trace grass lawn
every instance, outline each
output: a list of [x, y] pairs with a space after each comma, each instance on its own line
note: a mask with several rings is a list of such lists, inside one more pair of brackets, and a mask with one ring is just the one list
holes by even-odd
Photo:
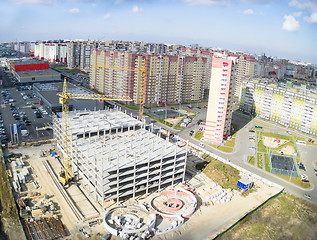
[[316, 239], [317, 213], [317, 207], [311, 203], [305, 200], [283, 192], [282, 194], [266, 203], [266, 204], [253, 213], [249, 215], [227, 232], [216, 239], [220, 240], [235, 239], [251, 240], [256, 239]]
[[220, 146], [216, 149], [223, 151], [224, 152], [232, 152], [233, 150], [233, 148], [231, 147]]
[[248, 163], [252, 164], [253, 166], [255, 164], [255, 160], [254, 156], [248, 156]]
[[199, 139], [203, 138], [204, 133], [202, 132], [196, 132], [195, 137], [196, 139], [201, 140]]
[[204, 153], [203, 157], [207, 161], [196, 164], [196, 169], [201, 170], [213, 181], [225, 188], [237, 189], [237, 183], [240, 178], [239, 173], [240, 175], [240, 171], [211, 157]]
[[268, 154], [264, 154], [265, 160], [265, 170], [268, 172], [270, 172], [269, 159]]
[[296, 136], [295, 138], [296, 142], [298, 140], [307, 142], [306, 141], [306, 139], [305, 138]]
[[[304, 188], [308, 188], [310, 187], [310, 183], [304, 183], [302, 182], [300, 177], [292, 177], [291, 179], [291, 183], [292, 183]], [[289, 181], [290, 177], [290, 176], [275, 174], [277, 176], [287, 181]]]
[[264, 141], [260, 140], [257, 145], [257, 151], [260, 152], [265, 152], [263, 153], [267, 152], [267, 149], [263, 143], [263, 142]]
[[262, 169], [263, 167], [263, 159], [261, 162], [262, 156], [262, 154], [261, 153], [257, 153], [257, 167]]
[[233, 148], [235, 144], [235, 138], [232, 138], [232, 140], [227, 140], [224, 144], [224, 146], [228, 147], [232, 147]]

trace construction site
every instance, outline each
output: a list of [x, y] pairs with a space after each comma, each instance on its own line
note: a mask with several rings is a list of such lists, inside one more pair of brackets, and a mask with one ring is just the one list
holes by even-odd
[[[181, 235], [194, 236], [187, 239], [204, 239], [218, 233], [279, 190], [258, 180], [256, 184], [259, 192], [248, 199], [248, 205], [240, 196], [240, 192], [226, 189], [211, 181], [202, 173], [196, 172], [195, 165], [200, 159], [201, 152], [194, 146], [189, 147], [188, 142], [163, 129], [147, 124], [143, 121], [143, 105], [141, 104], [138, 118], [128, 115], [118, 107], [95, 111], [85, 110], [69, 111], [68, 100], [73, 99], [85, 99], [104, 100], [109, 98], [92, 94], [73, 94], [68, 92], [65, 79], [62, 93], [58, 93], [63, 111], [52, 116], [54, 138], [44, 143], [34, 143], [30, 146], [12, 146], [12, 152], [4, 151], [4, 159], [26, 238], [31, 240], [76, 239], [133, 239], [185, 239]], [[206, 212], [212, 212], [213, 218], [209, 214], [200, 216], [201, 209], [207, 207]], [[217, 221], [210, 227], [209, 221], [216, 217]], [[241, 206], [237, 212], [237, 205]]]
[[[178, 147], [177, 143], [170, 142], [168, 138], [165, 140], [159, 137], [159, 134], [153, 134], [150, 127], [147, 131], [144, 124], [120, 111], [111, 109], [112, 110], [70, 112], [69, 116], [70, 122], [68, 130], [70, 141], [70, 157], [72, 160], [72, 174], [74, 179], [82, 180], [87, 191], [94, 195], [95, 201], [100, 203], [101, 205], [112, 200], [118, 202], [126, 197], [134, 197], [139, 194], [149, 193], [154, 190], [159, 190], [165, 186], [173, 185], [184, 181], [187, 153], [186, 149]], [[61, 118], [57, 115], [53, 121], [53, 127], [57, 148], [62, 156], [64, 154], [63, 147], [63, 131]]]
[[[65, 169], [62, 121], [64, 116], [58, 113], [53, 120], [54, 138], [51, 143], [13, 148], [4, 158], [10, 161], [9, 176], [12, 182], [15, 197], [27, 239], [96, 239], [127, 239], [204, 239], [215, 235], [264, 201], [279, 190], [255, 179], [256, 192], [244, 199], [237, 190], [224, 189], [209, 180], [201, 173], [197, 173], [194, 167], [199, 158], [199, 152], [182, 141], [175, 141], [150, 127], [145, 127], [143, 123], [117, 109], [109, 109], [97, 111], [79, 111], [69, 112], [69, 133], [71, 168], [71, 177], [66, 185], [60, 179], [61, 174]], [[183, 238], [184, 234], [189, 238]]]

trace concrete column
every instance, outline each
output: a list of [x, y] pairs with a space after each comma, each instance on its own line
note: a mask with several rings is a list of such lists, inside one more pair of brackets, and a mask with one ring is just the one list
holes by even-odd
[[[161, 155], [160, 168], [160, 173], [159, 182], [158, 191], [160, 191], [161, 187], [162, 176], [162, 172], [163, 158], [163, 151], [159, 150]], [[166, 141], [165, 143], [165, 148], [166, 146]]]
[[[175, 171], [177, 156], [177, 151], [178, 141], [177, 141], [175, 145], [175, 150], [174, 161], [173, 170], [172, 185], [174, 185], [175, 175]], [[178, 136], [177, 139], [178, 140]]]
[[[134, 156], [134, 172], [133, 187], [133, 200], [135, 200], [135, 196], [136, 186], [136, 156]], [[131, 147], [132, 145], [132, 138], [131, 140]]]
[[117, 205], [119, 205], [119, 158], [117, 154]]
[[147, 176], [147, 181], [146, 186], [147, 184], [146, 189], [146, 194], [148, 194], [149, 182], [150, 167], [150, 155], [151, 151], [149, 149], [148, 151], [148, 161]]
[[185, 161], [183, 173], [182, 183], [186, 182], [185, 181], [185, 177], [186, 167], [187, 162], [188, 148], [188, 142], [187, 140], [186, 147]]

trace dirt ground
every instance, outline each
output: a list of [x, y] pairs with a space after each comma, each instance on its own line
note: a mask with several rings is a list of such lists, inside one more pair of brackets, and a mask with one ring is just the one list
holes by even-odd
[[165, 119], [165, 121], [171, 124], [176, 125], [184, 118], [182, 117], [175, 117], [177, 118], [172, 119], [174, 118], [169, 118]]
[[205, 185], [201, 186], [196, 190], [199, 194], [197, 196], [199, 204], [198, 205], [197, 210], [185, 223], [182, 227], [174, 231], [163, 236], [156, 236], [152, 239], [159, 240], [199, 240], [212, 239], [224, 230], [228, 228], [238, 220], [252, 210], [261, 204], [270, 197], [281, 191], [277, 188], [268, 186], [259, 181], [255, 181], [256, 190], [245, 197], [238, 192], [234, 190], [234, 196], [230, 202], [206, 206], [202, 206], [201, 204], [203, 196], [207, 193], [213, 193], [215, 187], [211, 181], [206, 181]]
[[283, 139], [272, 137], [263, 136], [262, 139], [263, 137], [263, 143], [266, 147], [273, 148], [277, 148], [282, 145], [283, 145], [289, 141]]
[[[283, 145], [289, 142], [288, 140], [272, 137], [263, 136], [263, 143], [266, 147], [273, 148], [278, 148], [278, 147]], [[293, 146], [289, 144], [279, 150], [280, 153], [283, 152], [283, 154], [290, 155], [295, 155], [296, 153], [294, 146]]]
[[[24, 161], [26, 166], [27, 166], [31, 169], [30, 171], [33, 179], [38, 182], [40, 187], [36, 190], [31, 182], [26, 184], [28, 192], [35, 192], [40, 193], [43, 197], [44, 194], [48, 195], [50, 200], [51, 200], [55, 203], [57, 211], [54, 212], [54, 214], [58, 215], [63, 223], [69, 235], [66, 239], [79, 240], [87, 238], [83, 234], [79, 232], [79, 228], [83, 228], [89, 233], [93, 236], [89, 239], [101, 239], [106, 232], [103, 227], [102, 223], [98, 224], [91, 228], [86, 224], [82, 222], [77, 221], [76, 217], [64, 198], [56, 186], [51, 177], [46, 170], [42, 163], [43, 159], [48, 159], [51, 161], [58, 161], [52, 157], [48, 156], [44, 157], [40, 157], [40, 152], [43, 150], [53, 149], [55, 147], [51, 144], [46, 144], [36, 147], [32, 146], [28, 147], [21, 147], [10, 150], [15, 153], [21, 153], [24, 155], [28, 155], [28, 158]], [[57, 175], [60, 169], [55, 169], [55, 172]]]
[[290, 145], [287, 145], [278, 151], [281, 152], [279, 153], [283, 152], [283, 154], [292, 155], [296, 155], [296, 152], [294, 147]]
[[[255, 208], [271, 196], [280, 191], [276, 188], [267, 186], [260, 182], [255, 181], [256, 192], [250, 193], [247, 197], [241, 196], [239, 192], [234, 192], [234, 195], [230, 202], [206, 206], [202, 206], [202, 202], [206, 195], [214, 193], [214, 183], [204, 177], [197, 178], [197, 176], [188, 182], [194, 185], [204, 183], [196, 188], [196, 194], [198, 201], [197, 211], [186, 221], [184, 225], [175, 231], [161, 236], [156, 236], [152, 239], [161, 240], [165, 239], [168, 240], [172, 239], [187, 240], [200, 240], [213, 238], [220, 232], [229, 227], [240, 218], [250, 211]], [[36, 147], [25, 147], [12, 150], [13, 152], [25, 154], [29, 156], [26, 162], [32, 170], [32, 174], [41, 187], [37, 189], [32, 189], [32, 186], [28, 186], [28, 191], [35, 191], [41, 193], [42, 195], [47, 194], [52, 201], [57, 204], [57, 209], [56, 213], [61, 219], [67, 230], [70, 235], [66, 239], [86, 239], [79, 231], [83, 226], [87, 232], [92, 234], [91, 239], [101, 239], [106, 232], [102, 223], [90, 228], [83, 223], [77, 221], [75, 216], [44, 167], [41, 160], [48, 159], [51, 161], [58, 161], [49, 156], [45, 157], [40, 157], [40, 151], [55, 148], [50, 143]], [[149, 196], [143, 200], [145, 202], [152, 197]], [[119, 239], [113, 236], [112, 239]]]

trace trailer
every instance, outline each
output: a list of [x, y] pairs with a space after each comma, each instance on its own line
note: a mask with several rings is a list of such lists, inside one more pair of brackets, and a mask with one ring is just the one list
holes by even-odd
[[237, 184], [237, 187], [243, 191], [247, 191], [247, 190], [251, 189], [254, 184], [254, 182], [246, 178], [243, 178], [239, 180]]

